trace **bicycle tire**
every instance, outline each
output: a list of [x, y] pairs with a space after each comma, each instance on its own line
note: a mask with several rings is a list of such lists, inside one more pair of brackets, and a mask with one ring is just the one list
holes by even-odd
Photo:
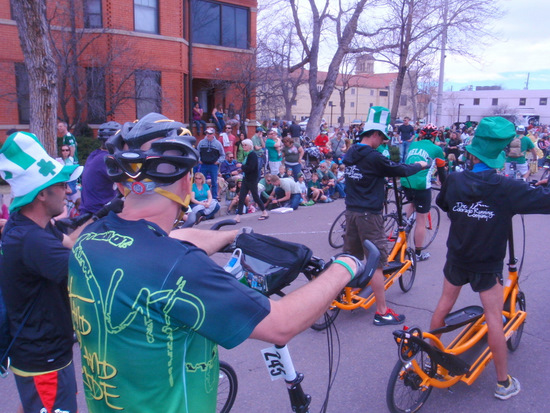
[[547, 179], [550, 173], [550, 169], [546, 168], [542, 174], [540, 180]]
[[[513, 352], [518, 348], [522, 335], [525, 323], [523, 322], [513, 334], [509, 338], [506, 343], [509, 350]], [[526, 304], [525, 297], [524, 293], [520, 291], [517, 295], [516, 300], [516, 310], [526, 311]], [[504, 305], [504, 311], [510, 311], [510, 298], [508, 298]]]
[[[423, 244], [420, 249], [423, 250], [427, 248], [432, 244], [436, 237], [439, 229], [440, 223], [440, 211], [438, 207], [432, 204], [429, 211], [429, 214], [426, 218], [426, 231]], [[410, 232], [411, 240], [414, 240], [414, 233], [417, 222], [415, 221], [414, 225]]]
[[345, 211], [342, 211], [335, 220], [332, 225], [330, 229], [328, 239], [330, 246], [337, 249], [343, 247], [344, 243], [344, 237], [346, 230], [346, 222]]
[[416, 259], [415, 252], [409, 247], [405, 252], [405, 257], [413, 263], [399, 278], [399, 285], [401, 289], [404, 293], [408, 292], [412, 287], [414, 283], [415, 279], [416, 271]]
[[[393, 369], [388, 382], [386, 397], [387, 406], [392, 413], [410, 413], [418, 411], [425, 403], [432, 391], [432, 387], [420, 388], [421, 378], [415, 373], [411, 363], [404, 364], [399, 360]], [[420, 366], [428, 366], [423, 368], [424, 372], [432, 378], [435, 374], [435, 367], [429, 356], [422, 348], [414, 357]], [[426, 360], [430, 360], [428, 365]]]
[[238, 389], [238, 383], [237, 376], [233, 368], [227, 363], [223, 361], [220, 361], [219, 381], [218, 386], [217, 404], [216, 413], [228, 413], [231, 409], [235, 401]]
[[[333, 323], [340, 312], [340, 308], [332, 305], [311, 327], [314, 331], [321, 331], [327, 329]], [[341, 295], [336, 299], [341, 302]]]

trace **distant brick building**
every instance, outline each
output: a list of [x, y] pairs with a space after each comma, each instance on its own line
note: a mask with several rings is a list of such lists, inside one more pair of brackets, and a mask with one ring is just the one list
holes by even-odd
[[[207, 0], [65, 0], [55, 1], [48, 1], [48, 16], [53, 19], [51, 33], [57, 49], [66, 53], [70, 39], [79, 41], [77, 48], [78, 76], [64, 75], [73, 79], [78, 78], [78, 94], [65, 91], [67, 115], [72, 122], [78, 110], [83, 123], [95, 126], [107, 120], [122, 122], [136, 119], [151, 111], [159, 111], [172, 118], [189, 123], [191, 118], [191, 102], [196, 95], [204, 111], [204, 120], [208, 122], [214, 106], [221, 103], [226, 111], [232, 102], [237, 111], [242, 107], [242, 95], [233, 83], [240, 75], [239, 64], [254, 58], [252, 50], [256, 45], [257, 0], [229, 0], [222, 2]], [[29, 120], [28, 81], [15, 22], [12, 18], [9, 0], [0, 0], [0, 119], [0, 132], [12, 128], [27, 129]], [[247, 102], [244, 116], [250, 118], [250, 108], [254, 108], [254, 102]], [[71, 22], [75, 23], [76, 31], [70, 35]], [[60, 106], [58, 114], [61, 120], [65, 116]]]

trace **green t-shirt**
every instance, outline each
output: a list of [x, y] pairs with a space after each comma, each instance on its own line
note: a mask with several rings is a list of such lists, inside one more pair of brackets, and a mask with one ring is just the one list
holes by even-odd
[[83, 383], [89, 411], [93, 413], [109, 413], [123, 409], [127, 412], [153, 412], [174, 413], [215, 412], [219, 372], [217, 343], [231, 349], [246, 339], [261, 320], [269, 313], [270, 305], [268, 299], [256, 291], [245, 286], [211, 260], [205, 252], [190, 244], [170, 238], [158, 226], [145, 220], [127, 221], [112, 214], [88, 226], [75, 244], [69, 262], [69, 292], [74, 328], [81, 345]]
[[263, 157], [264, 155], [263, 142], [262, 138], [256, 135], [253, 135], [251, 139], [253, 144], [253, 147], [260, 147], [262, 148], [258, 150], [254, 149], [254, 150], [259, 157]]
[[382, 154], [385, 157], [389, 159], [390, 159], [390, 155], [389, 148], [387, 144], [382, 144], [378, 146], [376, 150]]
[[[437, 158], [444, 160], [444, 152], [439, 146], [426, 139], [413, 142], [410, 146], [405, 163], [410, 164], [421, 161], [435, 160]], [[430, 168], [421, 171], [411, 176], [402, 178], [400, 180], [403, 187], [411, 188], [417, 190], [422, 190], [431, 188], [431, 177], [436, 167], [434, 161]]]
[[75, 148], [74, 152], [74, 156], [73, 156], [75, 165], [76, 164], [78, 164], [78, 154], [77, 143], [75, 137], [70, 133], [66, 133], [68, 134], [63, 137], [63, 145], [68, 145]]
[[523, 135], [521, 139], [521, 148], [522, 156], [517, 158], [511, 157], [506, 156], [506, 158], [505, 162], [509, 163], [510, 162], [515, 162], [518, 164], [525, 164], [526, 160], [525, 153], [530, 150], [535, 148], [534, 144], [528, 136]]
[[277, 162], [282, 160], [282, 155], [275, 147], [276, 141], [268, 138], [265, 145], [268, 152], [268, 161], [273, 162]]

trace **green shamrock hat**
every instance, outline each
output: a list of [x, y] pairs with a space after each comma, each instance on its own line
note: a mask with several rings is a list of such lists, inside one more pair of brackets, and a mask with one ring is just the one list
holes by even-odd
[[470, 153], [475, 156], [491, 168], [500, 169], [505, 165], [505, 156], [503, 152], [504, 148], [512, 141], [516, 134], [515, 127], [513, 123], [502, 117], [486, 117], [481, 120], [476, 129], [472, 143], [464, 148]]
[[27, 132], [17, 132], [9, 136], [0, 150], [0, 176], [10, 184], [14, 198], [10, 205], [10, 211], [14, 211], [32, 202], [41, 190], [57, 183], [72, 181], [78, 178], [84, 167], [76, 165], [64, 165], [49, 156], [35, 135]]
[[360, 136], [362, 136], [369, 131], [373, 130], [377, 130], [383, 133], [386, 137], [386, 139], [389, 139], [388, 132], [388, 127], [390, 123], [391, 117], [390, 111], [386, 108], [381, 106], [374, 106], [369, 109], [368, 117], [364, 125], [363, 131]]

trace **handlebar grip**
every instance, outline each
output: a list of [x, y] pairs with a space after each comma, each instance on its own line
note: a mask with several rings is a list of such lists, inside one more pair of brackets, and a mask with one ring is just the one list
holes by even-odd
[[378, 266], [380, 259], [380, 252], [376, 246], [372, 242], [368, 240], [364, 240], [363, 245], [368, 254], [367, 262], [358, 268], [354, 279], [350, 281], [347, 286], [354, 288], [364, 288], [370, 281], [374, 273]]
[[210, 230], [218, 230], [222, 227], [230, 225], [235, 225], [238, 223], [233, 219], [225, 219], [213, 224], [210, 228]]

